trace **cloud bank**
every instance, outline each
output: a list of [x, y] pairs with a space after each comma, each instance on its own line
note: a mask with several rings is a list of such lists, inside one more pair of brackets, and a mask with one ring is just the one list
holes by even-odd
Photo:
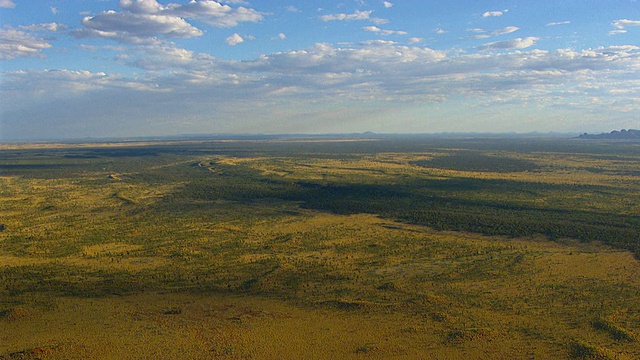
[[[555, 51], [532, 50], [525, 52], [455, 55], [425, 47], [399, 45], [392, 42], [377, 42], [357, 46], [337, 47], [327, 44], [319, 44], [307, 49], [263, 55], [249, 61], [221, 60], [195, 54], [182, 54], [181, 72], [150, 74], [141, 79], [84, 71], [24, 71], [7, 73], [2, 86], [7, 106], [3, 117], [11, 115], [11, 111], [34, 111], [24, 101], [26, 93], [31, 103], [41, 98], [62, 103], [83, 99], [88, 105], [92, 101], [105, 107], [105, 113], [92, 112], [92, 116], [104, 119], [131, 116], [130, 110], [106, 107], [102, 99], [134, 99], [146, 110], [130, 125], [142, 132], [147, 119], [185, 117], [182, 109], [189, 108], [191, 121], [202, 127], [208, 114], [215, 113], [226, 121], [224, 125], [214, 122], [209, 125], [231, 131], [247, 130], [240, 119], [279, 115], [291, 121], [305, 112], [331, 117], [324, 108], [328, 106], [334, 108], [353, 102], [377, 104], [386, 108], [402, 104], [417, 106], [477, 106], [476, 112], [492, 106], [496, 112], [502, 107], [525, 103], [546, 108], [556, 105], [567, 111], [590, 109], [598, 112], [606, 102], [608, 112], [631, 113], [640, 103], [640, 81], [633, 74], [640, 69], [640, 46], [625, 46], [576, 51], [562, 49]], [[498, 49], [523, 48], [536, 41], [521, 39], [491, 46]], [[73, 117], [66, 108], [48, 111], [47, 116]], [[20, 133], [20, 129], [4, 123], [5, 130]], [[292, 124], [289, 130], [305, 130]], [[239, 105], [246, 101], [251, 103], [250, 107]], [[182, 123], [182, 131], [190, 128]], [[560, 98], [573, 100], [559, 102]]]

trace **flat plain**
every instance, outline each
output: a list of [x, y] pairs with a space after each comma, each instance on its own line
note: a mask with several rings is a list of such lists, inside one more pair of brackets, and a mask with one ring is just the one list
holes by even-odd
[[457, 137], [373, 136], [322, 138], [265, 137], [251, 139], [43, 144], [4, 144], [0, 146], [0, 359], [83, 359], [140, 358], [245, 359], [442, 359], [465, 358], [490, 359], [640, 359], [640, 144], [636, 142], [533, 137]]

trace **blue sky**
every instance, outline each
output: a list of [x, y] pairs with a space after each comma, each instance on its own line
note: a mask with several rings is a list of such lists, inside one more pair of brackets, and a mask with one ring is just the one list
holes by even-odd
[[0, 0], [0, 141], [42, 139], [119, 137], [225, 133], [336, 133], [368, 131], [394, 133], [475, 132], [601, 132], [640, 126], [640, 4], [635, 0], [439, 1], [423, 0], [399, 1], [360, 0], [330, 1], [296, 0], [281, 1], [209, 0]]

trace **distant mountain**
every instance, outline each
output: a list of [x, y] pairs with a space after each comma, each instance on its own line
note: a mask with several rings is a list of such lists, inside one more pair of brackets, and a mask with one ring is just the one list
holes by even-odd
[[635, 139], [640, 140], [640, 130], [629, 129], [629, 130], [623, 129], [619, 131], [615, 130], [609, 133], [595, 134], [589, 134], [585, 133], [579, 136], [579, 138], [584, 139]]

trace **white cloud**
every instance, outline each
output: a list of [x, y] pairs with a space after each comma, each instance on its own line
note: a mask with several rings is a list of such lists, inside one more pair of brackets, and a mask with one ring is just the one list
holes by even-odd
[[482, 17], [498, 17], [503, 15], [505, 11], [506, 12], [509, 10], [505, 10], [503, 11], [488, 11], [482, 14]]
[[[166, 70], [177, 71], [201, 71], [205, 69], [212, 69], [214, 66], [213, 57], [205, 53], [197, 53], [180, 47], [171, 41], [155, 39], [138, 43], [133, 46], [129, 44], [96, 46], [83, 44], [79, 46], [79, 49], [90, 52], [98, 52], [107, 50], [117, 52], [113, 59], [119, 64], [146, 70], [152, 72], [161, 72]], [[248, 35], [243, 38], [245, 40], [251, 40], [253, 36]]]
[[50, 32], [62, 31], [66, 29], [66, 27], [64, 24], [60, 24], [53, 22], [52, 23], [34, 24], [27, 26], [20, 26], [20, 29], [32, 31], [52, 31]]
[[369, 15], [374, 11], [370, 10], [363, 11], [355, 10], [355, 12], [351, 14], [347, 14], [343, 13], [323, 15], [319, 17], [321, 20], [326, 22], [331, 21], [346, 21], [367, 20], [374, 24], [379, 25], [388, 24], [389, 20], [381, 18], [373, 18]]
[[58, 8], [54, 7], [51, 7], [50, 9], [53, 15], [54, 13], [54, 15], [58, 14]]
[[[575, 111], [575, 115], [608, 111], [607, 117], [632, 116], [640, 98], [640, 82], [635, 75], [640, 69], [640, 47], [634, 45], [599, 48], [581, 51], [565, 49], [555, 51], [527, 50], [466, 54], [452, 54], [423, 47], [401, 45], [394, 42], [379, 40], [340, 47], [320, 43], [307, 49], [264, 55], [250, 61], [227, 61], [169, 46], [157, 50], [152, 46], [135, 47], [141, 53], [131, 53], [132, 61], [140, 54], [148, 57], [138, 64], [155, 70], [172, 63], [175, 71], [148, 72], [126, 76], [80, 71], [24, 71], [3, 74], [1, 121], [28, 109], [26, 120], [0, 123], [8, 133], [29, 135], [37, 122], [39, 128], [48, 129], [47, 124], [63, 124], [66, 130], [75, 129], [73, 121], [82, 124], [88, 112], [97, 120], [85, 125], [97, 127], [111, 135], [118, 129], [117, 120], [126, 119], [122, 126], [124, 136], [138, 131], [149, 131], [149, 125], [164, 121], [162, 129], [172, 129], [179, 133], [189, 132], [175, 118], [185, 119], [184, 107], [189, 109], [188, 117], [198, 131], [263, 131], [256, 123], [245, 119], [258, 119], [268, 124], [271, 118], [284, 119], [320, 130], [325, 129], [318, 119], [331, 119], [321, 108], [337, 109], [346, 102], [399, 104], [398, 108], [424, 113], [423, 104], [436, 104], [453, 110], [447, 114], [467, 117], [471, 111], [481, 117], [482, 106], [491, 109], [491, 114], [513, 118], [513, 113], [503, 110], [508, 106], [532, 112], [553, 129], [559, 123], [548, 116], [552, 110]], [[62, 107], [45, 109], [37, 99], [46, 99], [50, 104], [52, 96]], [[527, 41], [494, 47], [502, 49], [522, 49]], [[212, 115], [225, 121], [211, 127]], [[348, 125], [343, 113], [334, 119]], [[356, 117], [359, 107], [349, 107]], [[151, 63], [157, 57], [166, 63]], [[447, 116], [443, 124], [451, 123], [451, 117]], [[244, 106], [251, 99], [252, 107]], [[581, 127], [586, 118], [580, 117]]]
[[68, 70], [29, 70], [6, 73], [4, 74], [8, 82], [14, 84], [22, 82], [26, 84], [32, 91], [31, 95], [38, 96], [48, 96], [52, 98], [68, 96], [63, 93], [65, 92], [76, 95], [86, 91], [99, 89], [109, 85], [110, 82], [115, 80], [115, 77], [108, 76], [103, 72], [91, 72], [82, 70], [78, 71]]
[[227, 44], [231, 46], [234, 46], [243, 42], [245, 42], [244, 41], [243, 37], [236, 33], [235, 33], [227, 38], [226, 39]]
[[627, 33], [628, 31], [623, 29], [619, 29], [617, 30], [613, 30], [608, 32], [608, 35], [615, 35]]
[[[264, 55], [249, 61], [226, 61], [174, 47], [157, 48], [149, 45], [145, 51], [149, 61], [137, 64], [153, 70], [157, 68], [150, 60], [164, 58], [161, 70], [171, 61], [175, 69], [184, 69], [168, 77], [160, 72], [143, 80], [128, 80], [120, 77], [106, 76], [102, 73], [74, 72], [50, 72], [30, 78], [14, 74], [7, 78], [22, 79], [26, 85], [37, 80], [37, 76], [44, 76], [48, 79], [88, 80], [92, 87], [125, 87], [152, 90], [173, 88], [177, 92], [181, 82], [222, 87], [209, 89], [213, 91], [226, 91], [230, 82], [237, 85], [240, 92], [250, 89], [252, 93], [259, 93], [260, 85], [270, 84], [271, 89], [282, 87], [324, 94], [328, 97], [356, 88], [360, 97], [370, 85], [382, 97], [401, 101], [403, 97], [414, 100], [414, 95], [430, 97], [444, 91], [470, 95], [485, 92], [541, 87], [561, 84], [567, 81], [584, 82], [586, 77], [597, 78], [602, 71], [611, 83], [614, 75], [621, 81], [628, 82], [635, 78], [627, 76], [640, 68], [640, 47], [631, 45], [593, 49], [584, 51], [560, 50], [552, 52], [539, 50], [507, 52], [494, 54], [473, 54], [449, 56], [444, 52], [422, 47], [403, 46], [391, 41], [376, 40], [359, 44], [358, 46], [337, 48], [327, 44], [319, 44], [307, 49]], [[515, 44], [496, 47], [501, 49], [526, 47], [526, 40]], [[619, 94], [625, 87], [620, 84], [614, 88]], [[638, 86], [629, 90], [640, 93]], [[139, 82], [139, 87], [132, 86], [134, 82]], [[233, 78], [224, 77], [234, 73]]]
[[467, 37], [467, 39], [484, 39], [492, 37], [489, 35], [483, 34], [479, 34], [477, 35], [472, 35]]
[[398, 43], [397, 42], [389, 40], [384, 40], [379, 39], [375, 40], [370, 40], [359, 43], [362, 45], [371, 46], [378, 46], [391, 45], [395, 45]]
[[25, 57], [43, 57], [42, 50], [53, 47], [46, 40], [34, 37], [26, 32], [9, 28], [0, 29], [0, 60], [8, 60]]
[[393, 4], [387, 1], [383, 1], [383, 6], [386, 8], [390, 8], [394, 5]]
[[364, 48], [336, 48], [328, 44], [317, 44], [313, 47], [308, 49], [262, 56], [254, 61], [245, 61], [234, 65], [239, 67], [235, 72], [257, 71], [261, 72], [268, 71], [280, 74], [299, 74], [306, 79], [312, 78], [319, 73], [349, 73], [356, 77], [366, 73], [373, 74], [387, 74], [407, 71], [415, 65], [417, 69], [424, 70], [423, 65], [436, 63], [447, 58], [445, 53], [427, 48], [413, 47], [397, 45], [393, 42], [380, 40], [363, 43]]
[[600, 47], [595, 50], [604, 51], [612, 51], [616, 53], [617, 54], [628, 54], [633, 51], [640, 50], [640, 46], [632, 45], [613, 45], [615, 46], [604, 47]]
[[186, 20], [193, 19], [218, 27], [233, 27], [242, 22], [256, 22], [263, 19], [263, 15], [255, 10], [243, 7], [234, 8], [211, 0], [192, 0], [184, 5], [172, 3], [163, 5], [154, 0], [120, 0], [119, 5], [124, 11], [119, 12], [112, 10], [104, 11], [92, 16], [85, 17], [82, 22], [85, 29], [74, 32], [77, 37], [104, 37], [124, 43], [135, 44], [148, 44], [158, 42], [157, 37], [162, 36], [166, 38], [189, 38], [201, 36], [203, 31], [192, 25]]
[[513, 26], [509, 26], [502, 29], [495, 30], [490, 33], [493, 35], [502, 35], [512, 33], [520, 29], [519, 27]]
[[483, 45], [478, 48], [480, 50], [492, 50], [515, 49], [521, 49], [533, 46], [539, 38], [535, 37], [528, 37], [524, 38], [518, 38], [511, 40], [503, 41], [488, 43]]
[[278, 38], [282, 40], [286, 39], [286, 34], [282, 33], [279, 33], [278, 36]]
[[15, 3], [11, 0], [0, 0], [0, 8], [15, 8]]
[[613, 26], [619, 29], [623, 29], [627, 27], [636, 26], [640, 26], [640, 20], [634, 20], [622, 19], [613, 22]]
[[334, 20], [343, 21], [362, 20], [366, 20], [370, 19], [370, 16], [372, 12], [371, 10], [365, 11], [360, 11], [356, 10], [353, 14], [346, 14], [342, 13], [336, 14], [332, 14], [320, 16], [321, 21], [336, 21]]
[[439, 28], [437, 29], [435, 29], [435, 33], [438, 34], [444, 34], [448, 32], [443, 29]]
[[572, 23], [569, 21], [562, 21], [560, 22], [554, 22], [548, 23], [544, 26], [551, 26], [564, 25]]
[[389, 23], [389, 21], [388, 19], [378, 18], [370, 18], [369, 21], [377, 25], [383, 25]]
[[223, 0], [222, 2], [231, 4], [235, 4], [248, 5], [248, 2], [244, 0]]
[[204, 0], [191, 0], [187, 5], [181, 6], [172, 4], [171, 9], [167, 11], [173, 15], [188, 18], [196, 19], [217, 27], [234, 27], [243, 22], [257, 22], [263, 20], [263, 15], [257, 11], [253, 9], [243, 7], [233, 8], [227, 5], [222, 5], [216, 1]]
[[125, 12], [105, 11], [94, 16], [86, 17], [81, 21], [86, 30], [78, 33], [80, 36], [99, 37], [104, 37], [126, 43], [141, 43], [148, 38], [152, 38], [158, 35], [162, 35], [168, 38], [187, 38], [201, 36], [203, 32], [190, 24], [185, 20], [179, 17], [162, 15]]
[[151, 14], [159, 13], [162, 10], [167, 9], [155, 0], [120, 0], [119, 5], [122, 8], [134, 13]]
[[373, 32], [384, 36], [393, 35], [405, 35], [408, 33], [404, 31], [384, 30], [379, 28], [375, 26], [367, 26], [362, 29], [369, 32]]
[[410, 38], [408, 40], [409, 45], [410, 44], [416, 44], [422, 42], [423, 40], [422, 38], [414, 37]]
[[189, 50], [180, 48], [169, 42], [164, 44], [159, 44], [139, 46], [131, 50], [123, 57], [118, 58], [126, 65], [132, 66], [150, 71], [161, 71], [169, 69], [173, 70], [198, 71], [205, 69], [212, 69], [214, 65], [213, 62], [213, 57], [207, 54], [201, 54], [195, 53]]

